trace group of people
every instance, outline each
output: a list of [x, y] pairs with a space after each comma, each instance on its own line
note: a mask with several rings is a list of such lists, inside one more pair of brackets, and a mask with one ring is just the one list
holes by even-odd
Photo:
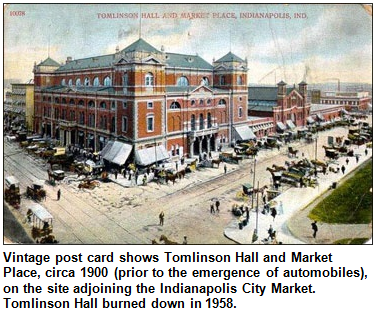
[[[216, 200], [211, 202], [210, 207], [210, 213], [213, 214], [216, 212], [219, 213], [220, 211], [219, 206], [220, 208], [220, 202], [217, 198]], [[215, 212], [215, 208], [216, 206], [216, 210]]]

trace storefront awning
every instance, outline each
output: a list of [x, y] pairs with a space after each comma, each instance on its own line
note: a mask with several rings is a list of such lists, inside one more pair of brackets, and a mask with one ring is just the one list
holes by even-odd
[[132, 150], [132, 145], [124, 143], [117, 141], [109, 141], [102, 151], [100, 153], [103, 158], [104, 159], [112, 163], [114, 163], [118, 165], [123, 165], [127, 160]]
[[311, 117], [307, 117], [307, 123], [312, 124], [316, 123], [314, 122], [316, 121], [312, 118], [314, 117], [309, 116]]
[[155, 146], [135, 151], [135, 159], [136, 163], [140, 165], [145, 166], [152, 164], [156, 162], [164, 160], [169, 158], [169, 155], [165, 148], [166, 147], [159, 145], [161, 146]]
[[277, 129], [282, 131], [286, 130], [286, 126], [281, 122], [277, 122], [276, 127], [277, 125]]
[[292, 130], [296, 128], [296, 125], [294, 124], [292, 120], [287, 120], [286, 123], [289, 129], [290, 128]]
[[236, 133], [236, 140], [247, 140], [256, 139], [256, 137], [252, 130], [251, 130], [249, 126], [238, 126], [240, 127], [235, 127]]

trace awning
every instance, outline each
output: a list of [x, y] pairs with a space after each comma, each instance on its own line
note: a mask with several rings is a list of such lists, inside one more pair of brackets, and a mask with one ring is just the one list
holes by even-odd
[[286, 126], [281, 122], [277, 122], [276, 127], [277, 125], [278, 130], [284, 131], [285, 129], [286, 131]]
[[322, 114], [321, 113], [317, 113], [319, 114], [316, 114], [317, 118], [321, 121], [325, 121], [325, 120]]
[[307, 123], [312, 124], [316, 123], [315, 122], [315, 120], [310, 116], [311, 117], [307, 117]]
[[290, 128], [292, 130], [296, 128], [296, 125], [291, 121], [293, 120], [287, 120], [286, 123], [289, 129]]
[[132, 145], [124, 143], [117, 141], [109, 141], [102, 151], [100, 153], [103, 158], [104, 159], [112, 163], [119, 164], [117, 165], [122, 165], [125, 163], [129, 156], [132, 150]]
[[238, 127], [234, 127], [234, 130], [235, 128], [237, 134], [236, 139], [237, 140], [247, 140], [256, 139], [256, 137], [252, 130], [251, 130], [249, 126], [240, 126]]
[[135, 157], [136, 163], [140, 165], [145, 166], [152, 164], [156, 162], [164, 160], [169, 158], [169, 155], [165, 148], [166, 147], [159, 145], [161, 146], [155, 146], [135, 151]]
[[53, 217], [44, 207], [39, 204], [33, 204], [28, 207], [33, 213], [37, 218], [43, 222], [47, 222], [53, 219]]

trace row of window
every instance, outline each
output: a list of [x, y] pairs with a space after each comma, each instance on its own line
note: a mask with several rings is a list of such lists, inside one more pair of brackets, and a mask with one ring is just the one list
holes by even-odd
[[[99, 77], [95, 77], [92, 82], [87, 76], [82, 83], [80, 78], [76, 78], [75, 80], [75, 84], [73, 84], [73, 80], [72, 78], [68, 80], [68, 84], [66, 81], [66, 79], [62, 79], [61, 84], [63, 86], [67, 86], [71, 87], [74, 86], [78, 87], [87, 86], [92, 86], [96, 87], [101, 86], [101, 83]], [[104, 86], [110, 86], [112, 85], [112, 81], [110, 77], [108, 76], [107, 76], [103, 79], [102, 84]]]
[[[103, 109], [108, 109], [108, 106], [106, 102], [105, 101], [101, 101], [103, 102], [100, 102], [98, 108]], [[92, 100], [90, 100], [87, 104], [89, 108], [95, 108], [95, 102]], [[83, 100], [79, 100], [77, 103], [78, 106], [85, 106], [85, 102]], [[76, 103], [74, 99], [70, 99], [69, 104], [70, 105], [76, 105]], [[45, 103], [46, 101], [51, 102], [51, 97], [46, 98], [44, 95], [43, 100]], [[67, 100], [66, 98], [62, 98], [61, 100], [61, 104], [67, 104]], [[56, 97], [54, 101], [54, 103], [58, 104], [60, 103], [60, 99]], [[111, 109], [115, 109], [115, 103], [113, 100], [111, 103]]]
[[[175, 101], [170, 105], [170, 109], [180, 109], [181, 107], [180, 103], [176, 101]], [[207, 105], [211, 105], [212, 101], [212, 99], [207, 99], [206, 101], [204, 99], [200, 99], [199, 101], [199, 105], [204, 105], [205, 101], [206, 103]], [[223, 99], [221, 99], [218, 103], [218, 105], [226, 105], [226, 101]], [[197, 100], [193, 100], [195, 99], [191, 100], [191, 104], [192, 106], [196, 104], [197, 102]]]
[[321, 100], [322, 104], [336, 104], [353, 105], [357, 105], [359, 104], [358, 101], [348, 101], [332, 100]]

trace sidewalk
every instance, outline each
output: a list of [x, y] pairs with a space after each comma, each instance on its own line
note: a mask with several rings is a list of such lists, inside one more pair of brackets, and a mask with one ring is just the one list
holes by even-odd
[[[284, 214], [279, 214], [279, 205], [277, 207], [278, 214], [274, 221], [272, 216], [261, 214], [261, 209], [259, 209], [258, 220], [258, 240], [253, 244], [261, 244], [263, 239], [268, 237], [268, 230], [271, 224], [277, 235], [277, 241], [286, 244], [306, 244], [309, 242], [304, 242], [294, 237], [290, 231], [287, 225], [288, 220], [297, 212], [302, 210], [317, 198], [328, 190], [330, 185], [334, 182], [338, 182], [347, 175], [371, 157], [372, 153], [372, 149], [368, 149], [368, 155], [365, 157], [365, 144], [354, 149], [355, 154], [361, 155], [358, 164], [355, 157], [348, 157], [350, 162], [347, 166], [345, 161], [347, 157], [340, 157], [337, 161], [336, 167], [340, 167], [344, 164], [346, 168], [345, 176], [339, 170], [339, 173], [327, 172], [326, 176], [319, 172], [318, 177], [319, 185], [314, 188], [310, 187], [302, 188], [298, 188], [292, 187], [274, 199], [278, 204], [282, 201]], [[228, 238], [240, 244], [251, 244], [256, 222], [256, 212], [251, 212], [249, 222], [243, 229], [239, 229], [237, 217], [224, 229], [224, 235]], [[311, 232], [311, 224], [299, 225], [307, 229]], [[311, 237], [311, 243], [319, 243], [313, 241]]]

